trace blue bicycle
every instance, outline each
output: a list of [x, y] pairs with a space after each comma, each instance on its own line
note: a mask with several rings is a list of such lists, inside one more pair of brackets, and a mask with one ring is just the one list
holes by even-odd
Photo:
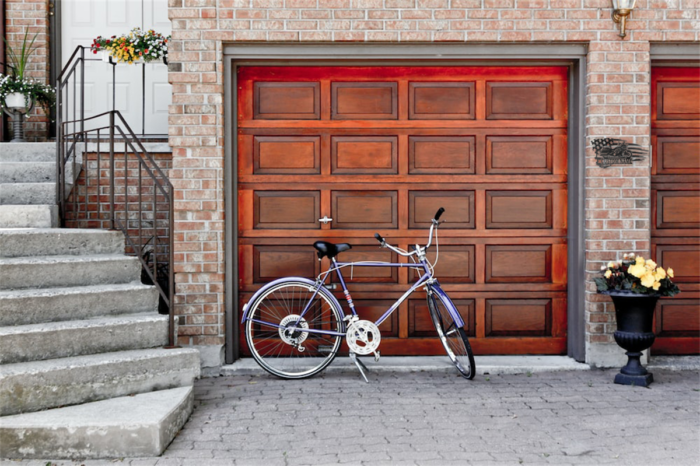
[[[475, 362], [460, 313], [434, 277], [434, 268], [439, 256], [439, 244], [437, 232], [444, 209], [440, 208], [432, 221], [427, 246], [416, 245], [411, 253], [389, 244], [376, 232], [375, 237], [383, 247], [410, 259], [411, 263], [367, 262], [344, 263], [335, 260], [339, 253], [351, 249], [351, 245], [318, 241], [313, 245], [320, 260], [328, 256], [331, 266], [314, 280], [298, 277], [286, 277], [271, 282], [256, 292], [249, 302], [244, 305], [242, 320], [249, 349], [257, 363], [270, 374], [286, 379], [300, 379], [316, 375], [333, 361], [340, 349], [342, 341], [346, 340], [351, 357], [367, 382], [364, 365], [356, 356], [373, 354], [378, 362], [381, 337], [378, 327], [415, 291], [421, 287], [426, 290], [428, 308], [439, 337], [450, 359], [462, 376], [471, 380], [475, 374]], [[340, 269], [350, 267], [408, 267], [421, 271], [422, 275], [376, 322], [359, 319]], [[324, 285], [331, 272], [336, 272], [351, 313], [346, 315], [337, 299]], [[436, 256], [433, 265], [426, 258], [426, 252], [431, 245], [434, 233], [435, 237]]]

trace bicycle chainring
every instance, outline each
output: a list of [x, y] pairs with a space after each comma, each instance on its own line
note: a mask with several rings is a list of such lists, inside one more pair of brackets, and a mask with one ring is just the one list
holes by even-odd
[[286, 343], [295, 346], [299, 345], [306, 340], [309, 334], [305, 332], [297, 330], [295, 331], [289, 330], [288, 327], [296, 326], [301, 328], [308, 329], [309, 326], [306, 320], [301, 318], [297, 326], [297, 322], [301, 316], [298, 315], [290, 314], [281, 320], [279, 330], [280, 338]]
[[381, 341], [381, 337], [379, 329], [373, 322], [365, 320], [359, 320], [349, 324], [346, 334], [346, 340], [349, 347], [350, 351], [360, 355], [367, 355], [376, 352]]

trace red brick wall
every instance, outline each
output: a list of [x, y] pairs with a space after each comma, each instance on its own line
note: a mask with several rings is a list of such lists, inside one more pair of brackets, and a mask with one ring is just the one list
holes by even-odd
[[[26, 76], [49, 85], [49, 50], [48, 46], [49, 36], [49, 0], [5, 0], [6, 13], [5, 18], [5, 27], [6, 39], [11, 47], [15, 50], [21, 49], [22, 41], [27, 30], [29, 30], [29, 39], [38, 34], [35, 43], [36, 49], [30, 60]], [[36, 107], [33, 111], [25, 126], [25, 136], [28, 141], [44, 141], [48, 135], [49, 118], [40, 107]], [[11, 127], [6, 129], [11, 135]]]
[[[169, 59], [180, 71], [169, 73], [173, 89], [169, 132], [173, 155], [172, 180], [178, 193], [176, 205], [177, 255], [177, 313], [188, 315], [188, 325], [181, 326], [181, 343], [216, 344], [224, 343], [224, 234], [223, 230], [224, 198], [223, 43], [258, 41], [279, 42], [357, 41], [362, 42], [530, 42], [585, 43], [589, 45], [586, 99], [587, 166], [586, 171], [586, 271], [594, 274], [604, 262], [619, 258], [628, 251], [649, 255], [650, 177], [648, 159], [632, 167], [600, 169], [594, 164], [591, 140], [600, 136], [618, 137], [648, 147], [650, 140], [650, 42], [697, 42], [700, 38], [700, 0], [639, 0], [628, 22], [628, 37], [620, 39], [617, 26], [611, 21], [611, 0], [169, 0], [173, 32]], [[611, 343], [615, 324], [610, 302], [594, 293], [593, 285], [587, 281], [586, 313], [588, 354], [593, 356], [598, 343]]]

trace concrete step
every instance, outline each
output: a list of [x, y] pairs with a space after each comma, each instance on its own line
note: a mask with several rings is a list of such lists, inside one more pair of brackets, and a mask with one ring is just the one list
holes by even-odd
[[55, 162], [0, 162], [0, 183], [35, 183], [52, 182], [56, 181], [56, 166]]
[[36, 459], [44, 458], [63, 459], [145, 457], [155, 457], [162, 454], [189, 417], [193, 409], [193, 387], [181, 387], [67, 407], [5, 417], [0, 425], [0, 457]]
[[200, 376], [200, 360], [198, 350], [190, 348], [162, 349], [152, 349], [125, 351], [67, 358], [9, 364], [2, 366], [0, 373], [0, 416], [32, 412], [57, 407], [74, 405], [134, 394], [193, 385], [193, 380]]
[[54, 228], [59, 226], [58, 209], [58, 205], [0, 205], [0, 228]]
[[0, 162], [56, 162], [56, 143], [0, 143]]
[[116, 231], [85, 229], [70, 229], [50, 228], [48, 229], [24, 229], [0, 230], [0, 257], [19, 257], [65, 255], [88, 255], [111, 254], [123, 254], [125, 249], [125, 242], [123, 233]]
[[86, 319], [103, 316], [145, 312], [154, 312], [158, 305], [158, 292], [155, 287], [136, 283], [99, 285], [75, 287], [0, 291], [0, 326], [26, 325], [47, 322], [55, 322]]
[[52, 182], [44, 183], [0, 183], [0, 205], [27, 205], [52, 204], [56, 204], [56, 184]]
[[[155, 308], [149, 313], [103, 317], [91, 319], [44, 323], [7, 327], [0, 327], [0, 364], [26, 362], [137, 349], [160, 347], [168, 344], [168, 315], [158, 315]], [[124, 300], [130, 299], [125, 295]]]
[[54, 256], [20, 257], [16, 258], [0, 258], [0, 289], [10, 290], [15, 289], [65, 287], [125, 283], [140, 281], [141, 265], [138, 258], [121, 255], [90, 255], [78, 256], [58, 255]]

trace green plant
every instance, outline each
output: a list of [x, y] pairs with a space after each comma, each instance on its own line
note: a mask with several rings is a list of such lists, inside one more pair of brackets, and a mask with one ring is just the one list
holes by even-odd
[[680, 289], [670, 280], [675, 276], [671, 267], [665, 270], [650, 259], [646, 260], [642, 257], [632, 253], [623, 255], [623, 261], [611, 262], [600, 268], [603, 276], [594, 278], [599, 293], [619, 291], [637, 294], [672, 296], [680, 293]]
[[24, 79], [27, 65], [29, 63], [29, 59], [32, 53], [37, 48], [33, 46], [38, 34], [35, 34], [33, 38], [28, 42], [29, 36], [29, 30], [27, 27], [22, 43], [21, 49], [18, 51], [10, 45], [10, 42], [5, 38], [2, 39], [5, 41], [8, 58], [12, 67], [13, 75], [22, 80]]

